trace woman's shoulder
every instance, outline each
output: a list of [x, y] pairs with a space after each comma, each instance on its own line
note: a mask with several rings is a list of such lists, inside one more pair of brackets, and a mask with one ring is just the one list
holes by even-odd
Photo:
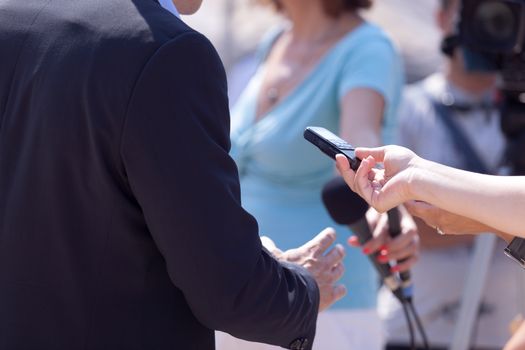
[[335, 59], [342, 63], [343, 68], [352, 71], [358, 68], [361, 69], [365, 66], [380, 66], [385, 68], [401, 66], [401, 61], [398, 49], [390, 37], [381, 27], [369, 22], [365, 22], [346, 36], [340, 44]]
[[369, 38], [371, 37], [375, 37], [387, 40], [389, 40], [389, 36], [383, 28], [376, 24], [370, 21], [364, 20], [354, 31], [356, 38], [365, 37]]
[[357, 49], [363, 50], [363, 49], [384, 51], [395, 53], [397, 50], [391, 37], [379, 26], [371, 22], [365, 21], [358, 27], [348, 34], [343, 40], [341, 45], [344, 51], [356, 52]]

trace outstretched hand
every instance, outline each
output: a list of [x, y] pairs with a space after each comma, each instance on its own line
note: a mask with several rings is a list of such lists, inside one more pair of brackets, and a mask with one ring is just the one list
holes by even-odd
[[[356, 148], [356, 156], [360, 159], [362, 159], [361, 164], [356, 173], [351, 169], [348, 160], [345, 156], [340, 154], [336, 156], [337, 168], [345, 181], [353, 191], [357, 193], [379, 212], [384, 212], [397, 206], [410, 199], [410, 184], [414, 174], [414, 166], [419, 159], [416, 154], [405, 148], [398, 146], [385, 146], [378, 148]], [[382, 163], [384, 168], [377, 168], [376, 166]]]
[[279, 260], [299, 265], [307, 269], [316, 281], [320, 292], [320, 301], [319, 310], [320, 312], [326, 309], [346, 295], [347, 291], [345, 286], [337, 283], [340, 280], [344, 273], [343, 259], [345, 255], [344, 247], [339, 244], [334, 245], [336, 238], [336, 233], [333, 228], [326, 228], [314, 238], [300, 247], [283, 252], [277, 248], [273, 242], [267, 237], [262, 237], [261, 240], [264, 246]]

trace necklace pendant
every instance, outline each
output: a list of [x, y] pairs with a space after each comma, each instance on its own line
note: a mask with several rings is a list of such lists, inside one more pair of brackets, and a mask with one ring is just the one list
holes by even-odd
[[266, 94], [267, 96], [267, 98], [270, 104], [273, 105], [277, 103], [279, 99], [279, 92], [277, 88], [273, 87], [268, 89]]

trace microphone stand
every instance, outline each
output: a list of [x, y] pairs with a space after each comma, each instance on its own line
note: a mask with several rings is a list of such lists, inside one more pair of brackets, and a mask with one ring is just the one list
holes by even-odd
[[496, 237], [492, 234], [483, 234], [476, 238], [470, 266], [468, 270], [467, 277], [461, 300], [461, 306], [452, 339], [450, 350], [469, 350], [475, 322], [478, 315], [485, 284], [496, 242]]
[[[429, 344], [427, 336], [422, 323], [414, 306], [413, 301], [413, 286], [410, 273], [409, 271], [404, 271], [399, 273], [402, 284], [402, 298], [398, 298], [402, 305], [410, 335], [411, 349], [416, 350], [416, 339], [412, 320], [410, 316], [411, 314], [422, 339], [424, 348], [429, 350]], [[387, 212], [389, 225], [389, 233], [392, 238], [399, 236], [402, 232], [401, 231], [399, 208], [394, 208]], [[404, 262], [404, 259], [397, 262]]]

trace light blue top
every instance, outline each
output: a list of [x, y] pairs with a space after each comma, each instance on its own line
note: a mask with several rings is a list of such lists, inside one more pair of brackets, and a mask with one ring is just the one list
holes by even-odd
[[[388, 37], [375, 25], [364, 23], [340, 40], [324, 57], [302, 83], [259, 121], [255, 123], [257, 99], [265, 71], [264, 59], [282, 30], [269, 35], [261, 47], [262, 63], [232, 111], [232, 156], [236, 161], [240, 172], [243, 207], [255, 216], [259, 223], [261, 235], [268, 235], [283, 250], [300, 246], [328, 226], [337, 228], [339, 242], [345, 245], [350, 232], [347, 228], [335, 224], [329, 217], [321, 202], [320, 193], [322, 186], [335, 175], [334, 162], [303, 138], [303, 132], [306, 126], [321, 126], [338, 133], [342, 99], [348, 91], [357, 88], [371, 88], [384, 96], [386, 102], [385, 125], [392, 125], [402, 85], [402, 68], [396, 51]], [[374, 308], [378, 283], [374, 270], [360, 250], [349, 248], [345, 259], [346, 273], [342, 281], [349, 290], [348, 296], [336, 304], [334, 308]]]

